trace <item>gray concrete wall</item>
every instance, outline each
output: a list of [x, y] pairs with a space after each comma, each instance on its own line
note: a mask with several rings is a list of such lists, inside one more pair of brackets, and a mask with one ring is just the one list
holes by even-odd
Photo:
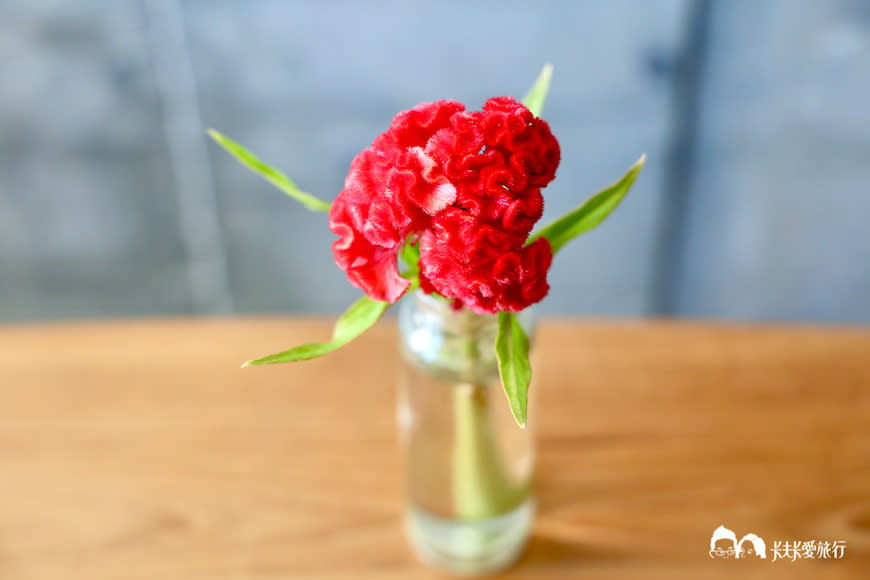
[[551, 273], [552, 292], [540, 309], [546, 313], [597, 315], [668, 315], [870, 322], [870, 186], [870, 12], [861, 1], [785, 0], [763, 2], [710, 0], [579, 2], [268, 1], [160, 0], [0, 0], [0, 321], [190, 313], [341, 311], [357, 294], [332, 262], [325, 216], [309, 213], [246, 171], [204, 137], [204, 128], [216, 126], [288, 173], [304, 188], [330, 200], [339, 192], [351, 158], [385, 128], [394, 113], [422, 101], [451, 97], [477, 108], [490, 95], [523, 93], [546, 60], [557, 66], [545, 115], [562, 143], [563, 161], [557, 180], [546, 190], [548, 221], [620, 175], [644, 150], [650, 160], [633, 193], [605, 225], [559, 254]]

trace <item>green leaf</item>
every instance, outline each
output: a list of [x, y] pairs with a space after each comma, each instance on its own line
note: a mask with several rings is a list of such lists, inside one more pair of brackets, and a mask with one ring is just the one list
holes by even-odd
[[249, 169], [259, 174], [273, 185], [312, 211], [328, 212], [331, 204], [299, 189], [293, 181], [281, 172], [264, 163], [252, 153], [237, 143], [213, 129], [209, 129], [208, 133], [212, 138], [216, 142]]
[[531, 379], [531, 366], [529, 360], [529, 340], [514, 314], [509, 312], [499, 312], [498, 317], [498, 332], [496, 340], [496, 350], [500, 377], [514, 417], [520, 427], [525, 427], [527, 419], [528, 391]]
[[630, 189], [645, 163], [645, 153], [638, 160], [619, 181], [594, 195], [578, 208], [559, 218], [531, 236], [527, 243], [531, 243], [540, 237], [546, 238], [550, 243], [554, 254], [572, 239], [592, 229], [601, 223], [620, 203]]
[[411, 270], [416, 272], [419, 271], [419, 258], [420, 254], [419, 243], [413, 243], [410, 237], [403, 246], [400, 252], [400, 256], [402, 260]]
[[541, 116], [550, 86], [553, 68], [551, 63], [545, 64], [535, 82], [529, 91], [521, 102], [537, 117]]
[[376, 300], [363, 296], [347, 309], [335, 325], [331, 342], [306, 344], [281, 352], [243, 363], [242, 367], [299, 361], [315, 358], [333, 351], [348, 343], [373, 326], [388, 308], [391, 303]]
[[399, 253], [402, 260], [408, 268], [401, 272], [401, 276], [410, 281], [410, 285], [406, 291], [407, 294], [411, 293], [420, 287], [419, 242], [414, 244], [410, 236], [401, 249]]

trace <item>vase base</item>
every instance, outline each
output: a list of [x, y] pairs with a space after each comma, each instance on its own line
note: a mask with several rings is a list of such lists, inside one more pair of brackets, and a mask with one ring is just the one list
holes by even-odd
[[474, 576], [492, 573], [508, 567], [518, 559], [524, 548], [530, 534], [535, 508], [533, 499], [529, 499], [511, 512], [494, 518], [466, 521], [437, 517], [412, 506], [408, 510], [406, 516], [407, 533], [420, 558], [429, 565], [456, 575]]

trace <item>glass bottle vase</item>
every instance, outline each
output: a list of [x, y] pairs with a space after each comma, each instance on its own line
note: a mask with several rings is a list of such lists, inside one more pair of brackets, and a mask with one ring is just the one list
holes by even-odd
[[[524, 430], [516, 424], [500, 382], [494, 345], [497, 332], [497, 316], [475, 314], [465, 309], [455, 310], [447, 300], [417, 292], [401, 301], [399, 313], [399, 338], [402, 357], [398, 410], [399, 431], [405, 459], [407, 483], [406, 525], [410, 539], [422, 560], [451, 573], [467, 575], [485, 574], [508, 566], [519, 557], [529, 536], [534, 512], [532, 481], [534, 464], [533, 411], [533, 388], [529, 394], [529, 416]], [[534, 319], [528, 309], [517, 316], [531, 341]]]

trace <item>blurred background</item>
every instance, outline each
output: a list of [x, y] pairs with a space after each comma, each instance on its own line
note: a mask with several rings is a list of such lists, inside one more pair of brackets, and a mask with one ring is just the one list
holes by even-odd
[[204, 129], [215, 126], [291, 176], [302, 188], [330, 200], [340, 191], [351, 158], [385, 128], [395, 113], [421, 102], [453, 97], [476, 109], [491, 95], [523, 95], [546, 61], [556, 66], [545, 115], [562, 145], [563, 161], [556, 181], [545, 190], [547, 222], [619, 177], [645, 151], [649, 161], [631, 195], [606, 223], [560, 253], [549, 276], [553, 290], [540, 308], [545, 315], [660, 316], [870, 323], [870, 3], [865, 0], [614, 0], [607, 2], [264, 0], [0, 0], [0, 322], [96, 317], [281, 312], [338, 313], [358, 295], [332, 261], [326, 217], [308, 212], [246, 170], [207, 140]]

